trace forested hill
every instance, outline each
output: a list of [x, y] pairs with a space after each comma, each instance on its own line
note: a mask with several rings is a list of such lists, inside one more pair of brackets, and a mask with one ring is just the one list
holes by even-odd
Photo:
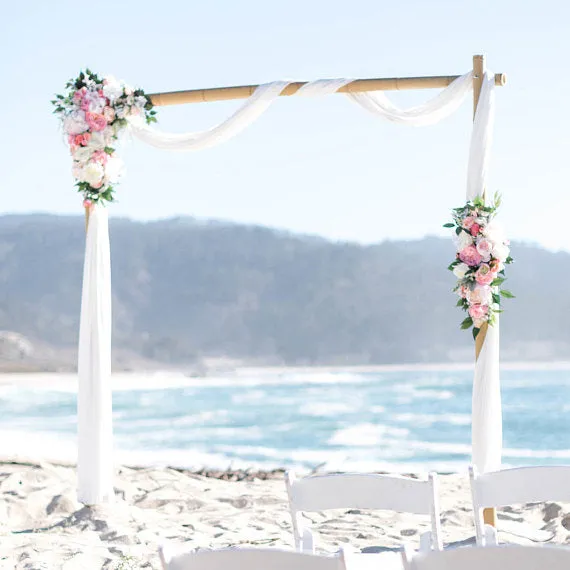
[[[334, 242], [262, 228], [181, 218], [148, 223], [119, 219], [111, 220], [114, 345], [119, 351], [162, 362], [187, 363], [206, 357], [225, 356], [252, 363], [277, 364], [358, 364], [469, 360], [474, 347], [470, 333], [458, 330], [463, 316], [451, 291], [455, 278], [446, 268], [454, 253], [449, 240], [432, 238], [408, 242], [392, 241], [370, 246]], [[21, 333], [37, 345], [73, 353], [77, 339], [84, 238], [83, 218], [40, 215], [0, 216], [0, 329]], [[570, 275], [570, 253], [552, 253], [537, 247], [513, 244], [514, 265], [508, 268], [509, 287], [518, 297], [507, 302], [501, 323], [503, 359], [570, 359], [570, 298], [567, 292]]]

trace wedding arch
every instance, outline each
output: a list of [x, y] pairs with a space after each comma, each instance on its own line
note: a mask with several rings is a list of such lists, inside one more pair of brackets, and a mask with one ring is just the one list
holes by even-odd
[[[278, 96], [319, 96], [341, 93], [373, 115], [404, 125], [425, 126], [437, 123], [456, 111], [469, 93], [473, 92], [474, 118], [467, 177], [466, 205], [454, 210], [454, 221], [446, 226], [453, 227], [459, 244], [457, 257], [449, 267], [459, 279], [456, 289], [459, 295], [458, 305], [468, 312], [461, 328], [473, 328], [476, 353], [473, 392], [472, 431], [473, 462], [481, 473], [500, 467], [502, 448], [502, 426], [499, 375], [499, 329], [500, 295], [511, 296], [509, 292], [501, 290], [505, 263], [509, 263], [507, 242], [491, 220], [498, 204], [485, 199], [494, 112], [494, 87], [506, 85], [506, 76], [486, 71], [484, 56], [476, 55], [473, 59], [473, 69], [463, 75], [372, 79], [340, 79], [305, 82], [278, 81], [266, 84], [162, 93], [148, 95], [111, 77], [101, 78], [88, 70], [69, 82], [65, 95], [57, 95], [52, 103], [61, 119], [73, 159], [73, 173], [78, 190], [83, 194], [87, 230], [80, 321], [78, 366], [78, 497], [81, 502], [92, 505], [113, 500], [111, 350], [111, 289], [110, 248], [106, 202], [112, 202], [115, 182], [120, 175], [121, 163], [114, 149], [122, 132], [129, 131], [136, 138], [160, 149], [186, 151], [208, 148], [230, 139], [259, 117]], [[150, 127], [156, 120], [156, 106], [219, 101], [246, 98], [245, 103], [228, 119], [206, 131], [181, 134], [165, 133]], [[420, 106], [402, 109], [390, 102], [383, 91], [424, 89], [444, 88], [437, 96]], [[487, 511], [487, 522], [494, 523], [493, 512]]]

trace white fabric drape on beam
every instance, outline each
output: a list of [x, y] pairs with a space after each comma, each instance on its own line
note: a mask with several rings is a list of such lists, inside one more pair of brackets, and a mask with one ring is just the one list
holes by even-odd
[[110, 250], [107, 209], [100, 204], [91, 208], [86, 240], [80, 324], [78, 363], [78, 463], [77, 467], [78, 487], [78, 500], [84, 504], [93, 505], [111, 501], [113, 496], [112, 405], [111, 372], [111, 273]]
[[[189, 133], [165, 133], [146, 125], [138, 118], [130, 118], [130, 130], [134, 137], [152, 146], [166, 150], [179, 151], [192, 151], [210, 148], [228, 140], [242, 131], [262, 115], [290, 82], [284, 81], [278, 81], [260, 85], [253, 94], [232, 116], [209, 130]], [[394, 122], [416, 126], [425, 126], [437, 123], [455, 112], [472, 88], [472, 72], [468, 72], [460, 77], [425, 104], [407, 109], [401, 109], [392, 104], [383, 92], [346, 93], [348, 98], [370, 112], [380, 117]], [[294, 96], [321, 96], [333, 93], [353, 79], [323, 79], [310, 82], [301, 87]]]

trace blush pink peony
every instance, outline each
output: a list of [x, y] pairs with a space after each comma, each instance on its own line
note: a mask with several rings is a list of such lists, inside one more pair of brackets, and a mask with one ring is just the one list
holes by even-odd
[[470, 229], [470, 232], [472, 236], [476, 236], [479, 232], [481, 226], [479, 224], [475, 223], [474, 222]]
[[492, 291], [490, 286], [486, 285], [477, 285], [474, 289], [467, 292], [467, 298], [470, 304], [489, 305], [492, 301]]
[[487, 305], [476, 304], [470, 306], [468, 311], [470, 316], [475, 320], [479, 320], [483, 319], [487, 316], [489, 308]]
[[474, 245], [469, 245], [462, 250], [458, 253], [460, 260], [469, 266], [473, 267], [477, 266], [481, 263], [482, 259], [480, 254]]
[[107, 121], [103, 115], [98, 113], [86, 112], [86, 121], [90, 128], [95, 131], [100, 131], [104, 130], [107, 125]]

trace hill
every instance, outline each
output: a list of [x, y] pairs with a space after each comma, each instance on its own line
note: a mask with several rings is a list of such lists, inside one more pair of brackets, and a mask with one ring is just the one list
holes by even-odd
[[[453, 275], [445, 269], [454, 253], [449, 240], [434, 237], [411, 242], [389, 241], [370, 246], [335, 242], [256, 227], [181, 218], [147, 223], [114, 218], [111, 222], [114, 338], [115, 356], [124, 363], [160, 362], [173, 364], [197, 362], [204, 358], [226, 357], [259, 364], [334, 365], [470, 360], [474, 351], [471, 335], [458, 329], [463, 313], [454, 307]], [[0, 216], [0, 330], [16, 332], [31, 340], [40, 359], [72, 363], [77, 339], [84, 241], [83, 218], [44, 215]], [[501, 322], [503, 359], [567, 359], [570, 354], [570, 331], [567, 325], [570, 303], [565, 287], [570, 279], [570, 253], [553, 253], [531, 245], [513, 244], [514, 265], [508, 267], [509, 287], [518, 297], [508, 302]]]

